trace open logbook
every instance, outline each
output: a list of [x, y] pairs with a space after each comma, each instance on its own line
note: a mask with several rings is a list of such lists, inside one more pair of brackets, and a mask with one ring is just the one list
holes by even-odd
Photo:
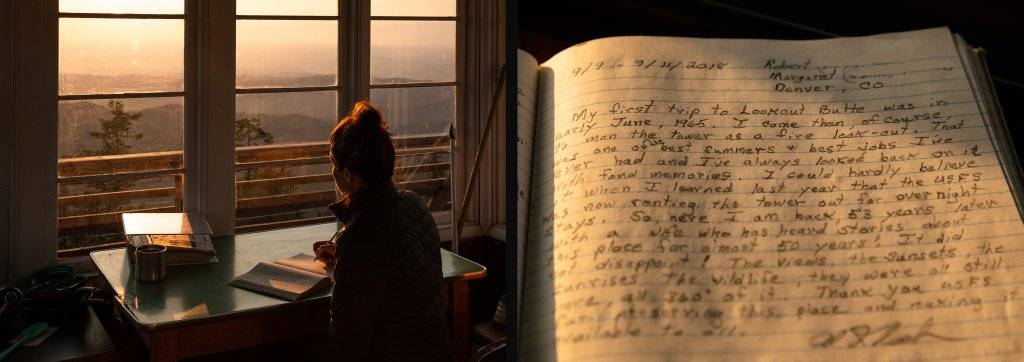
[[524, 361], [817, 360], [1020, 360], [1024, 334], [1024, 245], [1024, 229], [1019, 208], [1020, 170], [980, 53], [945, 27], [911, 32], [809, 41], [627, 37], [599, 39], [570, 47], [541, 64], [525, 52], [519, 52], [519, 206], [522, 253], [520, 353]]
[[301, 253], [288, 258], [269, 262], [260, 262], [249, 271], [232, 280], [229, 285], [293, 301], [304, 298], [331, 286], [330, 274], [334, 271], [327, 269], [323, 262], [316, 260], [314, 256]]

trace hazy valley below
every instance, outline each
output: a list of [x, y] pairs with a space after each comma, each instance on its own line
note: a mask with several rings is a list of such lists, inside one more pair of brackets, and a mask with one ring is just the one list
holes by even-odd
[[[244, 94], [236, 96], [236, 120], [244, 118], [258, 121], [260, 127], [272, 136], [274, 144], [324, 141], [337, 120], [336, 92], [331, 91], [264, 94]], [[381, 108], [392, 132], [396, 135], [428, 134], [445, 132], [455, 113], [455, 87], [427, 87], [423, 88], [382, 89], [371, 91], [371, 102]], [[130, 153], [182, 150], [184, 105], [182, 96], [160, 98], [139, 98], [114, 100], [124, 104], [124, 111], [131, 115], [138, 114], [130, 130], [130, 134], [142, 134], [141, 138], [129, 140]], [[58, 108], [60, 124], [59, 153], [62, 158], [80, 156], [102, 147], [102, 140], [89, 134], [101, 131], [102, 120], [113, 116], [108, 100], [61, 101]], [[94, 92], [108, 92], [112, 89], [125, 92], [140, 92], [178, 90], [182, 88], [180, 80], [169, 77], [134, 75], [108, 76], [60, 74], [61, 89], [66, 93], [78, 94]], [[284, 87], [333, 85], [337, 80], [333, 74], [277, 74], [262, 76], [238, 76], [239, 87]], [[387, 83], [423, 82], [423, 80], [403, 78], [373, 79], [374, 84]]]

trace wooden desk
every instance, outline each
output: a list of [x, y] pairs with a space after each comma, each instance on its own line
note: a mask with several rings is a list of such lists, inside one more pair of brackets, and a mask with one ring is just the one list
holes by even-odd
[[[229, 286], [228, 282], [236, 276], [248, 271], [259, 262], [286, 258], [300, 252], [311, 253], [312, 242], [329, 238], [335, 232], [335, 223], [215, 238], [214, 243], [220, 263], [200, 265], [168, 267], [166, 279], [156, 283], [138, 282], [130, 270], [124, 249], [98, 251], [89, 254], [112, 289], [121, 311], [130, 324], [125, 329], [137, 331], [149, 347], [151, 361], [166, 361], [270, 343], [326, 334], [329, 320], [328, 307], [330, 289], [301, 301], [290, 302]], [[449, 293], [456, 360], [466, 360], [468, 352], [468, 281], [485, 277], [486, 267], [442, 249], [442, 273]]]

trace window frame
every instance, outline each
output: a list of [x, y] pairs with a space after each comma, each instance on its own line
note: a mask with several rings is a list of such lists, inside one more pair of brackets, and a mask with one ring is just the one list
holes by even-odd
[[[11, 149], [10, 172], [0, 184], [0, 198], [10, 205], [8, 218], [0, 224], [0, 231], [7, 237], [0, 244], [0, 258], [10, 265], [0, 272], [0, 280], [13, 280], [58, 261], [85, 271], [95, 270], [87, 255], [57, 259], [57, 166], [58, 102], [91, 96], [58, 96], [59, 0], [38, 0], [27, 2], [3, 2], [12, 10], [0, 13], [0, 27], [10, 27], [10, 37], [0, 40], [0, 46], [12, 50], [0, 69], [10, 77], [0, 92], [0, 119], [9, 133], [2, 135]], [[161, 95], [184, 97], [184, 210], [205, 215], [218, 236], [235, 234], [235, 182], [233, 142], [210, 142], [214, 140], [233, 139], [235, 112], [235, 23], [238, 19], [234, 1], [185, 0], [184, 15], [148, 14], [93, 14], [98, 18], [184, 18], [185, 27], [184, 89], [180, 92], [117, 93], [101, 95], [110, 99]], [[500, 64], [504, 62], [505, 44], [492, 42], [468, 29], [504, 29], [501, 15], [505, 0], [474, 1], [456, 0], [456, 127], [459, 131], [452, 141], [452, 158], [453, 209], [460, 205], [469, 172], [465, 168], [477, 148]], [[369, 60], [370, 20], [420, 20], [424, 17], [370, 17], [370, 0], [339, 0], [338, 115], [343, 115], [357, 100], [369, 98]], [[504, 141], [492, 134], [486, 156], [501, 162], [484, 167], [474, 201], [467, 209], [467, 225], [461, 233], [463, 238], [493, 233], [493, 228], [503, 227], [503, 212], [504, 198], [493, 194], [503, 188]], [[435, 218], [443, 239], [451, 240], [451, 211]]]
[[[464, 124], [461, 95], [465, 70], [462, 59], [465, 15], [463, 0], [456, 0], [456, 16], [370, 16], [372, 0], [338, 0], [338, 10], [336, 15], [234, 15], [233, 24], [241, 20], [291, 21], [314, 20], [337, 21], [337, 84], [332, 86], [262, 87], [238, 87], [233, 83], [235, 94], [276, 94], [298, 92], [336, 91], [336, 114], [338, 118], [348, 113], [357, 101], [369, 99], [370, 91], [376, 89], [451, 86], [455, 87], [456, 125]], [[446, 82], [430, 82], [379, 84], [375, 85], [370, 83], [371, 23], [375, 20], [448, 21], [455, 23], [456, 28], [454, 41], [456, 53], [455, 80]], [[432, 213], [443, 241], [452, 240], [452, 221], [456, 205], [454, 192], [452, 198], [453, 209]], [[451, 148], [452, 156], [451, 176], [453, 180], [460, 174], [456, 173], [455, 148]]]
[[[346, 2], [342, 0], [337, 0], [337, 15], [248, 15], [238, 14], [236, 9], [232, 15], [231, 24], [237, 33], [237, 25], [239, 21], [255, 20], [264, 21], [334, 21], [336, 40], [335, 48], [336, 58], [336, 84], [332, 86], [264, 87], [238, 87], [236, 78], [237, 72], [234, 68], [231, 74], [232, 80], [231, 84], [234, 95], [231, 102], [237, 105], [237, 95], [250, 94], [280, 94], [302, 92], [313, 92], [334, 91], [336, 102], [336, 118], [343, 114], [345, 109], [343, 97], [347, 89], [343, 76], [345, 69], [344, 57], [349, 51], [344, 46], [347, 42], [345, 35], [347, 31], [345, 24], [350, 21], [351, 17], [346, 18]], [[250, 231], [239, 231], [237, 225], [232, 225], [231, 234], [264, 231], [260, 229]], [[237, 195], [233, 188], [232, 197], [232, 217], [235, 218], [235, 202]], [[234, 156], [235, 148], [232, 144], [232, 171], [235, 167]], [[237, 61], [237, 43], [231, 56]], [[234, 172], [232, 178], [233, 186], [236, 181]], [[232, 124], [236, 119], [236, 115], [231, 116]], [[305, 222], [299, 221], [298, 226], [305, 225]]]
[[[466, 78], [467, 70], [465, 57], [466, 53], [465, 45], [467, 36], [466, 27], [467, 17], [466, 0], [455, 0], [456, 15], [452, 16], [378, 16], [371, 15], [372, 0], [356, 0], [364, 5], [358, 20], [362, 28], [366, 29], [360, 43], [365, 44], [364, 51], [355, 53], [361, 58], [360, 62], [366, 65], [365, 71], [360, 73], [363, 79], [360, 85], [365, 84], [365, 88], [361, 90], [362, 99], [369, 99], [371, 89], [386, 89], [449, 86], [455, 86], [455, 130], [464, 129], [467, 124], [466, 110]], [[370, 80], [370, 60], [372, 48], [370, 42], [372, 21], [455, 21], [455, 80], [446, 82], [428, 82], [373, 84]], [[462, 190], [466, 171], [463, 166], [468, 158], [462, 148], [458, 147], [464, 137], [461, 132], [456, 132], [456, 137], [450, 140], [451, 164], [450, 168], [451, 190], [450, 201], [453, 207], [446, 211], [433, 213], [442, 241], [452, 241], [455, 237], [455, 229], [453, 225], [461, 194], [456, 190]], [[462, 231], [462, 237], [480, 235], [479, 227], [468, 232]]]
[[[184, 5], [181, 14], [110, 13], [97, 13], [57, 12], [58, 34], [58, 52], [59, 50], [59, 25], [62, 19], [150, 20], [155, 19], [178, 20], [182, 21], [182, 70], [183, 82], [181, 91], [162, 91], [107, 93], [87, 93], [62, 95], [58, 92], [56, 99], [56, 105], [63, 101], [74, 101], [116, 99], [136, 99], [180, 97], [183, 103], [183, 157], [187, 157], [190, 148], [195, 149], [195, 144], [188, 141], [193, 138], [189, 133], [196, 121], [195, 99], [196, 95], [194, 77], [194, 65], [188, 60], [195, 55], [190, 53], [190, 45], [195, 43], [196, 32], [189, 28], [196, 25], [185, 17], [190, 12], [189, 1], [183, 1]], [[110, 243], [66, 251], [57, 249], [58, 259], [74, 258], [90, 251], [111, 248]], [[62, 182], [82, 183], [91, 180], [98, 181], [111, 178], [105, 175], [67, 176], [61, 177], [58, 172], [57, 179], [58, 188]], [[186, 175], [188, 167], [184, 163], [178, 168], [148, 171], [148, 176], [157, 177], [171, 176], [181, 174]], [[187, 210], [195, 204], [188, 201], [189, 192], [184, 190], [183, 209]], [[57, 74], [59, 79], [59, 58]], [[62, 251], [67, 256], [61, 256]], [[60, 212], [58, 207], [58, 221]], [[192, 52], [196, 50], [191, 46]]]

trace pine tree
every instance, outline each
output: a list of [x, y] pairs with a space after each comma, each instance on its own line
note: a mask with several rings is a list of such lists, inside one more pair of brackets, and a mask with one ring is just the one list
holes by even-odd
[[133, 146], [128, 141], [137, 141], [143, 138], [143, 134], [132, 134], [132, 129], [136, 121], [141, 118], [141, 113], [129, 113], [124, 110], [124, 103], [120, 101], [110, 100], [107, 105], [112, 115], [110, 119], [99, 119], [101, 128], [101, 132], [90, 132], [88, 136], [101, 140], [103, 145], [100, 150], [96, 151], [87, 150], [83, 152], [83, 156], [119, 155], [128, 153]]
[[250, 146], [260, 144], [272, 144], [274, 141], [274, 136], [261, 128], [261, 118], [238, 118], [235, 123], [235, 146]]
[[[130, 113], [125, 111], [123, 101], [109, 100], [107, 106], [111, 114], [111, 118], [99, 119], [100, 131], [89, 132], [89, 136], [102, 141], [102, 147], [98, 150], [83, 150], [79, 156], [100, 156], [128, 154], [132, 147], [130, 141], [138, 141], [143, 138], [143, 134], [139, 133], [132, 134], [132, 129], [137, 121], [141, 118], [142, 113]], [[89, 184], [88, 189], [94, 193], [123, 191], [136, 185], [130, 180], [116, 180]], [[109, 205], [100, 210], [106, 212], [112, 211], [113, 207]]]
[[[235, 147], [273, 144], [275, 142], [273, 135], [263, 129], [261, 123], [261, 119], [257, 117], [245, 117], [236, 119], [235, 126]], [[285, 167], [273, 167], [269, 168], [264, 168], [248, 169], [244, 171], [240, 179], [244, 181], [279, 178], [292, 176], [291, 170]], [[263, 193], [256, 189], [239, 189], [237, 198], [266, 196], [287, 194], [292, 192], [297, 188], [293, 185], [284, 185], [266, 189]]]

